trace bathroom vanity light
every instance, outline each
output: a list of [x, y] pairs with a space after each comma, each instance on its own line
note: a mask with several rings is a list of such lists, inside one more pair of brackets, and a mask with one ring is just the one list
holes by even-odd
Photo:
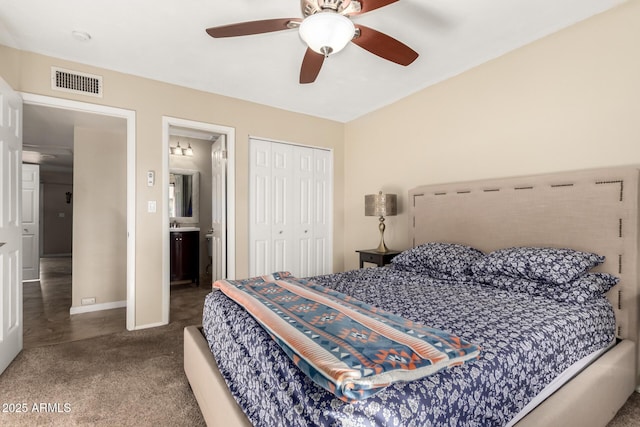
[[180, 143], [178, 142], [176, 146], [177, 147], [170, 147], [170, 152], [172, 155], [183, 156], [193, 156], [193, 150], [190, 144], [191, 143], [189, 143], [187, 148], [184, 148], [180, 147]]
[[183, 154], [182, 148], [180, 147], [180, 143], [178, 142], [176, 147], [170, 147], [170, 153], [174, 155], [177, 155], [182, 156]]

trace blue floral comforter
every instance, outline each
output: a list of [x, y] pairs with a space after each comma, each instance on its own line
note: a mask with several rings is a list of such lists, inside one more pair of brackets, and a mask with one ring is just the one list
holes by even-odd
[[379, 392], [392, 383], [419, 379], [443, 369], [462, 366], [465, 362], [479, 358], [480, 348], [452, 334], [420, 324], [375, 307], [309, 280], [293, 277], [288, 271], [241, 280], [218, 280], [213, 285], [251, 314], [273, 338], [300, 370], [322, 387], [347, 403], [365, 399]]
[[257, 322], [234, 302], [217, 290], [209, 294], [205, 302], [203, 325], [210, 347], [232, 393], [254, 426], [504, 426], [539, 392], [570, 365], [593, 352], [606, 347], [614, 339], [615, 321], [610, 303], [604, 298], [580, 304], [568, 304], [529, 294], [504, 290], [470, 281], [447, 281], [385, 267], [364, 269], [313, 278], [315, 282], [351, 296], [372, 305], [434, 328], [445, 330], [482, 347], [482, 357], [473, 363], [451, 370], [445, 370], [416, 381], [393, 384], [383, 391], [363, 401], [346, 403], [314, 383], [303, 374]]

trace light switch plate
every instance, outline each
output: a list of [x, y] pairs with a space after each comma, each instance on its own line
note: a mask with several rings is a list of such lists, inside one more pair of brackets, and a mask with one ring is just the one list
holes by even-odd
[[156, 213], [157, 206], [156, 201], [148, 201], [148, 213]]

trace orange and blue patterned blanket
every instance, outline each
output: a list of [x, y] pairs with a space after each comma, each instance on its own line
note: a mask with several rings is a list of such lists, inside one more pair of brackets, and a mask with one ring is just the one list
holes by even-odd
[[480, 347], [446, 332], [428, 327], [385, 311], [310, 281], [293, 277], [288, 271], [244, 280], [222, 280], [215, 282], [214, 286], [240, 305], [258, 321], [301, 370], [315, 382], [346, 402], [364, 399], [399, 381], [410, 381], [427, 376], [445, 368], [461, 365], [467, 361], [479, 357]]

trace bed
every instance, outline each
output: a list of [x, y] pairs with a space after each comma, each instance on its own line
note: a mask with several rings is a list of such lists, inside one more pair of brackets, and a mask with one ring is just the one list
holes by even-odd
[[[638, 169], [629, 167], [583, 171], [515, 178], [417, 187], [409, 191], [410, 246], [417, 247], [426, 242], [443, 242], [468, 245], [487, 253], [512, 246], [567, 247], [604, 255], [607, 260], [594, 271], [610, 273], [620, 278], [620, 283], [607, 293], [616, 318], [597, 346], [606, 348], [593, 360], [586, 360], [577, 371], [567, 373], [571, 379], [540, 403], [532, 402], [524, 413], [518, 409], [517, 426], [548, 425], [603, 426], [624, 403], [638, 382], [637, 356], [638, 324], [637, 297], [638, 235]], [[185, 328], [185, 371], [208, 425], [232, 426], [252, 425], [229, 390], [244, 386], [225, 383], [200, 327]], [[482, 296], [461, 285], [450, 286], [447, 282], [432, 278], [430, 284], [439, 292], [448, 292], [457, 287], [467, 294], [496, 301], [496, 311], [512, 309], [516, 304], [494, 289], [483, 290]], [[365, 283], [375, 282], [375, 277], [390, 268], [351, 272], [316, 279], [344, 291], [355, 292], [364, 299], [374, 291], [364, 292], [361, 288], [340, 284], [345, 276], [365, 276]], [[287, 395], [295, 414], [314, 413], [299, 406], [304, 399], [283, 385], [283, 390], [273, 392]], [[493, 425], [508, 425], [516, 422], [510, 409], [501, 414], [496, 404]], [[416, 384], [405, 383], [382, 395], [382, 402], [391, 402]], [[276, 358], [271, 361], [273, 370], [287, 371], [282, 375], [296, 375], [295, 368]], [[475, 336], [460, 326], [462, 333], [485, 344], [489, 355], [500, 343], [481, 341], [491, 338]], [[541, 317], [558, 309], [538, 304], [525, 311]], [[429, 425], [424, 420], [407, 418], [399, 425]], [[588, 323], [590, 306], [587, 312], [573, 313], [571, 317]], [[349, 418], [338, 416], [332, 421], [337, 425], [349, 425]], [[251, 415], [254, 420], [269, 419], [268, 410], [261, 414]], [[325, 402], [321, 392], [317, 392], [308, 399]], [[444, 318], [444, 328], [456, 323], [456, 318]], [[614, 335], [616, 339], [609, 348], [605, 342]], [[267, 381], [264, 377], [258, 377], [256, 384]], [[269, 392], [258, 388], [254, 394]], [[246, 318], [243, 324], [254, 328]], [[222, 295], [207, 297], [222, 300]], [[273, 349], [264, 351], [273, 357]], [[221, 319], [230, 315], [218, 313]], [[532, 382], [526, 377], [523, 384]], [[235, 339], [226, 341], [231, 346]]]

